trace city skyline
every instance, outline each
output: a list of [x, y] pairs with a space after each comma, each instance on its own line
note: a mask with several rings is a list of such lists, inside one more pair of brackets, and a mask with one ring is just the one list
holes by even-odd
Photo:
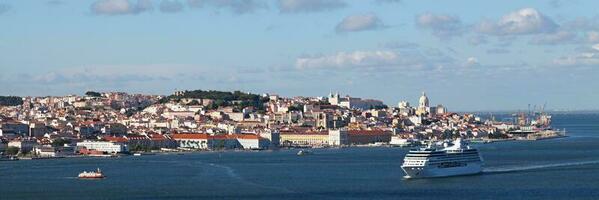
[[547, 1], [529, 2], [515, 1], [489, 2], [465, 1], [440, 2], [434, 1], [382, 0], [360, 1], [323, 0], [239, 1], [235, 0], [197, 1], [132, 0], [66, 1], [0, 1], [0, 24], [4, 25], [0, 37], [0, 67], [3, 72], [0, 76], [0, 95], [37, 96], [79, 94], [92, 90], [166, 95], [178, 90], [238, 90], [256, 93], [274, 93], [286, 96], [326, 96], [330, 91], [365, 98], [379, 99], [394, 107], [402, 99], [414, 104], [422, 91], [426, 91], [434, 105], [443, 104], [453, 111], [526, 109], [528, 104], [539, 105], [547, 103], [549, 109], [594, 110], [599, 109], [598, 94], [593, 92], [599, 85], [598, 77], [599, 25], [595, 22], [598, 16], [594, 9], [598, 3], [591, 1]]

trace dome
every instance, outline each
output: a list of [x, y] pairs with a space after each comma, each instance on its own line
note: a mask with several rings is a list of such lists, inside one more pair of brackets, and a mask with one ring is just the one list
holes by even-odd
[[419, 106], [422, 107], [429, 107], [429, 100], [425, 93], [423, 91], [422, 95], [419, 100]]

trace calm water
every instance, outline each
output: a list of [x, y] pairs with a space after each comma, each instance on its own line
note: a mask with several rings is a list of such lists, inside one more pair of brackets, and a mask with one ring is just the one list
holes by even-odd
[[[401, 161], [407, 150], [399, 148], [359, 148], [314, 150], [315, 155], [300, 157], [295, 155], [296, 151], [201, 153], [182, 155], [164, 155], [99, 159], [91, 158], [0, 162], [0, 199], [195, 199], [487, 199], [599, 199], [599, 115], [594, 114], [574, 115], [554, 115], [554, 126], [567, 129], [571, 137], [567, 138], [532, 142], [509, 142], [480, 145], [480, 149], [486, 162], [486, 172], [480, 175], [445, 178], [414, 180], [402, 180], [404, 175], [400, 168]], [[109, 178], [102, 180], [79, 180], [74, 177], [82, 170], [92, 170], [99, 166]]]

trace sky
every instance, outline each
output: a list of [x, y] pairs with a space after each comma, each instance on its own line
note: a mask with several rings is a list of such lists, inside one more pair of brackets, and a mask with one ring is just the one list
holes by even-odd
[[441, 104], [454, 111], [507, 110], [526, 109], [528, 105], [546, 105], [550, 110], [599, 110], [599, 11], [599, 1], [565, 0], [532, 1], [514, 0], [489, 1], [467, 0], [180, 0], [0, 0], [0, 95], [36, 96], [82, 94], [86, 91], [118, 91], [149, 94], [170, 94], [177, 90], [237, 90], [286, 96], [325, 96], [332, 92], [364, 98], [379, 99], [392, 106], [403, 99], [415, 104], [424, 90], [434, 105]]

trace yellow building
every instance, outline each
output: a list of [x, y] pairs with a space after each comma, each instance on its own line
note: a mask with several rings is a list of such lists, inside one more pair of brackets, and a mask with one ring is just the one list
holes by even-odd
[[320, 146], [328, 144], [329, 137], [328, 132], [324, 131], [320, 132], [308, 132], [288, 131], [280, 131], [280, 139], [281, 145], [293, 145]]

